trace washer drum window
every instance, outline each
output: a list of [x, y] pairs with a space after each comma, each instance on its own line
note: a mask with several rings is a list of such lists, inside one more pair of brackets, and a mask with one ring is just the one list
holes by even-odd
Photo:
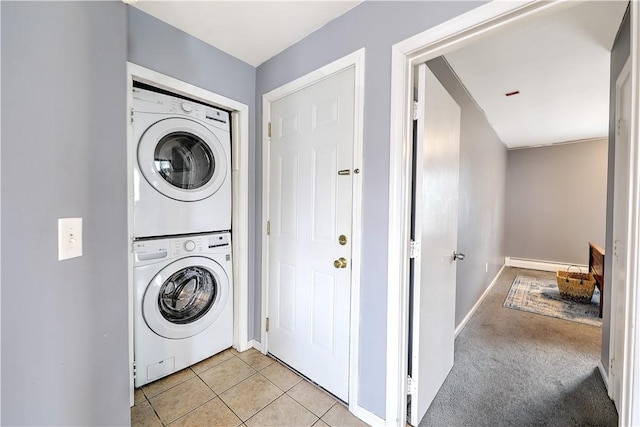
[[177, 324], [185, 324], [190, 323], [204, 316], [210, 309], [217, 294], [218, 284], [213, 274], [205, 268], [198, 266], [183, 268], [169, 277], [161, 287], [158, 297], [158, 307], [162, 316], [170, 322]]
[[142, 313], [147, 326], [157, 334], [165, 338], [178, 339], [191, 337], [201, 332], [213, 324], [219, 317], [229, 303], [230, 287], [230, 280], [222, 266], [210, 258], [199, 256], [182, 258], [166, 266], [156, 274], [147, 286], [142, 301]]

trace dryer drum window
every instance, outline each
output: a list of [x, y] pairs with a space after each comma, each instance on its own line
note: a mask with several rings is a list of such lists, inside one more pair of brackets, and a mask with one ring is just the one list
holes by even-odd
[[212, 272], [202, 266], [191, 266], [180, 270], [172, 275], [163, 283], [158, 296], [158, 307], [160, 312], [165, 319], [175, 324], [185, 324], [192, 323], [206, 314], [212, 308], [218, 293], [218, 284], [216, 278]]
[[185, 132], [173, 132], [164, 136], [156, 146], [154, 156], [156, 168], [164, 180], [175, 187], [182, 189], [197, 189], [207, 184], [215, 173], [215, 158], [208, 144], [196, 135]]

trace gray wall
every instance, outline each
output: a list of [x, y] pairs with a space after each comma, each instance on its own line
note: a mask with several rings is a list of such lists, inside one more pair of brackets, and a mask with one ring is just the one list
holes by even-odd
[[[259, 248], [255, 243], [255, 227], [260, 209], [256, 209], [255, 191], [256, 185], [255, 163], [256, 159], [253, 144], [255, 140], [255, 118], [254, 114], [256, 69], [249, 65], [133, 7], [128, 7], [129, 61], [245, 104], [249, 106], [249, 151], [248, 155], [249, 169], [249, 248]], [[249, 337], [260, 335], [259, 328], [257, 334], [253, 329], [254, 324], [259, 321], [259, 316], [254, 316], [254, 297], [255, 269], [249, 268]], [[249, 266], [255, 265], [256, 251], [249, 251]], [[257, 307], [261, 306], [258, 298]]]
[[512, 150], [508, 152], [506, 241], [506, 255], [510, 257], [578, 264], [588, 264], [588, 242], [592, 241], [603, 247], [605, 243], [605, 222], [607, 187], [607, 160], [608, 138], [559, 145]]
[[[121, 2], [13, 2], [1, 1], [1, 22], [2, 148], [1, 178], [2, 232], [2, 343], [2, 425], [128, 425], [130, 421], [128, 366], [126, 163], [125, 94], [126, 68], [126, 7]], [[84, 256], [66, 261], [57, 261], [57, 217], [84, 217]]]
[[[391, 46], [398, 42], [483, 4], [477, 1], [465, 2], [401, 2], [367, 1], [353, 9], [258, 67], [256, 89], [256, 122], [262, 121], [261, 98], [263, 94], [361, 48], [366, 47], [363, 182], [363, 242], [361, 280], [360, 344], [359, 373], [359, 405], [384, 419], [385, 415], [386, 364], [387, 256], [389, 165]], [[256, 284], [255, 311], [260, 314], [260, 257], [258, 253], [255, 265]], [[262, 176], [261, 134], [258, 126], [256, 141], [256, 175]], [[255, 338], [259, 339], [259, 315], [256, 315]], [[257, 253], [262, 239], [257, 235], [256, 248]], [[255, 203], [260, 207], [262, 202], [260, 192]]]
[[611, 310], [610, 297], [612, 276], [611, 271], [611, 254], [613, 250], [613, 220], [614, 188], [615, 144], [616, 88], [616, 82], [630, 54], [630, 40], [631, 30], [629, 13], [627, 13], [618, 34], [611, 53], [610, 82], [609, 148], [608, 157], [607, 195], [606, 212], [606, 233], [605, 254], [605, 271], [604, 278], [605, 284], [603, 312], [601, 362], [608, 372], [609, 367], [610, 317]]
[[[456, 327], [461, 323], [479, 299], [504, 264], [505, 214], [507, 150], [475, 102], [445, 60], [441, 57], [428, 62], [429, 67], [461, 108], [458, 240], [458, 250], [466, 254], [465, 261], [457, 263], [456, 314]], [[486, 263], [490, 264], [485, 272]]]

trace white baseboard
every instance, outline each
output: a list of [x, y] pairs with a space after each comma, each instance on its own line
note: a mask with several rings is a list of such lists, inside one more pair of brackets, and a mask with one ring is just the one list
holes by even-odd
[[609, 391], [609, 385], [608, 376], [603, 365], [601, 360], [599, 360], [598, 363], [598, 368], [605, 385], [607, 391]]
[[503, 265], [487, 288], [472, 308], [459, 325], [455, 328], [455, 337], [457, 337], [466, 325], [470, 319], [477, 310], [488, 294], [493, 287], [497, 282], [498, 279], [502, 273], [506, 265]]
[[352, 405], [349, 405], [349, 411], [355, 416], [367, 424], [371, 426], [378, 427], [382, 427], [386, 426], [385, 420], [381, 418], [369, 411], [356, 404]]
[[519, 258], [505, 257], [505, 265], [509, 267], [524, 268], [528, 269], [555, 272], [562, 270], [566, 271], [571, 265], [579, 266], [584, 274], [588, 272], [588, 266], [581, 264], [572, 264], [548, 261], [524, 259]]
[[254, 348], [259, 351], [262, 352], [262, 347], [261, 343], [254, 339], [253, 339], [249, 341], [248, 346], [250, 348]]

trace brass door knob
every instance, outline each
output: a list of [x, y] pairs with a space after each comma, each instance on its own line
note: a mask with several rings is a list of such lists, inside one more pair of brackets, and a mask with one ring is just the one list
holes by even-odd
[[340, 258], [334, 261], [334, 267], [337, 268], [346, 268], [347, 266], [347, 261], [344, 257], [340, 257]]

